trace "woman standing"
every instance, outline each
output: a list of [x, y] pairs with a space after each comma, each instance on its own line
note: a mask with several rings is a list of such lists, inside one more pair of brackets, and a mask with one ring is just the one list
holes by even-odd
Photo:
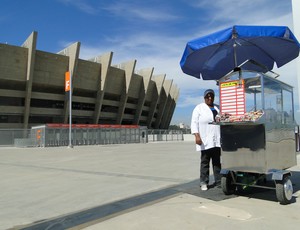
[[213, 170], [215, 180], [215, 184], [220, 184], [221, 176], [220, 177], [221, 164], [220, 155], [221, 157], [220, 138], [220, 126], [218, 125], [211, 124], [219, 113], [218, 107], [214, 103], [215, 92], [211, 89], [207, 89], [204, 94], [204, 98], [205, 102], [197, 105], [194, 109], [192, 114], [191, 125], [191, 133], [195, 135], [196, 149], [197, 151], [201, 151], [200, 177], [200, 182], [201, 190], [207, 190], [209, 182], [209, 170], [210, 160], [212, 160]]

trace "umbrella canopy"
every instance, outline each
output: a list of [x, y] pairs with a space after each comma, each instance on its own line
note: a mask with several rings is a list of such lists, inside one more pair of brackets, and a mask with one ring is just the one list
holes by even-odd
[[218, 80], [231, 71], [246, 61], [251, 60], [257, 62], [265, 67], [265, 71], [261, 71], [261, 69], [254, 65], [244, 65], [242, 69], [264, 72], [272, 70], [275, 62], [278, 68], [298, 57], [299, 53], [300, 45], [296, 38], [287, 26], [238, 26], [236, 25], [231, 27], [200, 38], [195, 39], [188, 42], [184, 51], [180, 64], [183, 72], [189, 75], [206, 80]]

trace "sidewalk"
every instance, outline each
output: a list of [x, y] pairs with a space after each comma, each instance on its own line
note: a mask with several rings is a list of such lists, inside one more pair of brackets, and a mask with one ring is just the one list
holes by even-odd
[[205, 192], [200, 191], [198, 180], [199, 176], [199, 154], [195, 150], [194, 142], [164, 142], [160, 143], [95, 146], [76, 146], [72, 149], [64, 147], [50, 148], [0, 148], [0, 171], [1, 175], [0, 184], [0, 229], [80, 229], [84, 228], [89, 230], [104, 229], [176, 229], [237, 229], [279, 229], [281, 225], [286, 229], [295, 229], [299, 227], [300, 221], [300, 205], [297, 197], [300, 193], [300, 167], [298, 155], [298, 166], [291, 168], [294, 187], [294, 198], [291, 204], [283, 206], [277, 202], [274, 190], [266, 190], [242, 196], [233, 195], [225, 196], [219, 188], [213, 188]]

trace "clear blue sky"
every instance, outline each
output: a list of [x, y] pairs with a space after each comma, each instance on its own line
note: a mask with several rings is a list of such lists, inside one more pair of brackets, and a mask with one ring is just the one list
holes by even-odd
[[[136, 70], [150, 67], [154, 67], [154, 74], [166, 74], [166, 79], [173, 79], [173, 83], [180, 89], [180, 95], [171, 124], [185, 123], [189, 125], [193, 107], [203, 101], [203, 91], [207, 88], [218, 90], [215, 82], [200, 80], [182, 73], [179, 63], [186, 43], [190, 40], [236, 24], [241, 25], [284, 25], [293, 30], [292, 11], [291, 0], [164, 0], [1, 0], [0, 15], [0, 24], [1, 30], [0, 43], [7, 43], [13, 45], [20, 46], [33, 31], [38, 31], [38, 38], [37, 49], [55, 53], [65, 48], [70, 44], [78, 41], [81, 42], [80, 58], [87, 59], [110, 51], [114, 51], [113, 65], [133, 59], [137, 60]], [[297, 80], [295, 76], [295, 61], [275, 71], [282, 75], [280, 79], [291, 85], [297, 85]]]

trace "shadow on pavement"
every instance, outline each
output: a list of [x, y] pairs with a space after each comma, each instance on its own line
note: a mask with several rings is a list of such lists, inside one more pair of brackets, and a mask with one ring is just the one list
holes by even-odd
[[109, 219], [130, 211], [136, 210], [149, 205], [154, 204], [178, 195], [182, 193], [189, 193], [186, 191], [200, 190], [198, 184], [198, 180], [174, 186], [172, 186], [158, 190], [135, 196], [127, 198], [110, 203], [84, 210], [51, 219], [41, 220], [25, 226], [17, 226], [11, 229], [18, 230], [16, 229], [29, 230], [39, 230], [41, 229], [54, 230], [66, 229], [79, 226], [81, 227], [85, 225], [87, 226]]
[[223, 200], [237, 197], [237, 195], [235, 194], [229, 195], [225, 195], [222, 190], [222, 189], [218, 187], [212, 187], [211, 185], [207, 191], [201, 191], [200, 187], [199, 186], [199, 182], [197, 179], [197, 183], [195, 187], [194, 185], [193, 187], [186, 190], [184, 192], [189, 194], [207, 199], [215, 201], [221, 201]]
[[[276, 195], [275, 183], [273, 181], [269, 180], [268, 180], [265, 185], [269, 187], [274, 187], [274, 189], [269, 189], [252, 187], [248, 189], [241, 191], [237, 192], [239, 196], [247, 197], [250, 199], [259, 199], [269, 201], [278, 202]], [[297, 195], [300, 191], [300, 172], [298, 171], [291, 171], [292, 175], [291, 177], [291, 181], [293, 185], [293, 192], [294, 194], [290, 202], [291, 203], [295, 203], [297, 198]]]
[[[88, 226], [92, 224], [99, 223], [103, 221], [131, 211], [139, 209], [162, 201], [178, 195], [184, 193], [216, 201], [220, 201], [241, 196], [249, 197], [249, 199], [259, 199], [277, 202], [276, 193], [274, 189], [270, 189], [252, 188], [239, 194], [225, 195], [220, 187], [211, 187], [206, 191], [201, 191], [199, 184], [199, 179], [190, 182], [146, 193], [110, 203], [102, 205], [63, 216], [58, 217], [51, 219], [42, 220], [25, 226], [17, 226], [11, 229], [18, 230], [16, 229], [29, 230], [38, 230], [42, 229], [55, 230], [66, 229], [74, 227], [79, 227]], [[300, 191], [300, 172], [294, 171], [291, 179], [293, 184], [294, 192]], [[295, 196], [291, 202], [296, 202]]]

